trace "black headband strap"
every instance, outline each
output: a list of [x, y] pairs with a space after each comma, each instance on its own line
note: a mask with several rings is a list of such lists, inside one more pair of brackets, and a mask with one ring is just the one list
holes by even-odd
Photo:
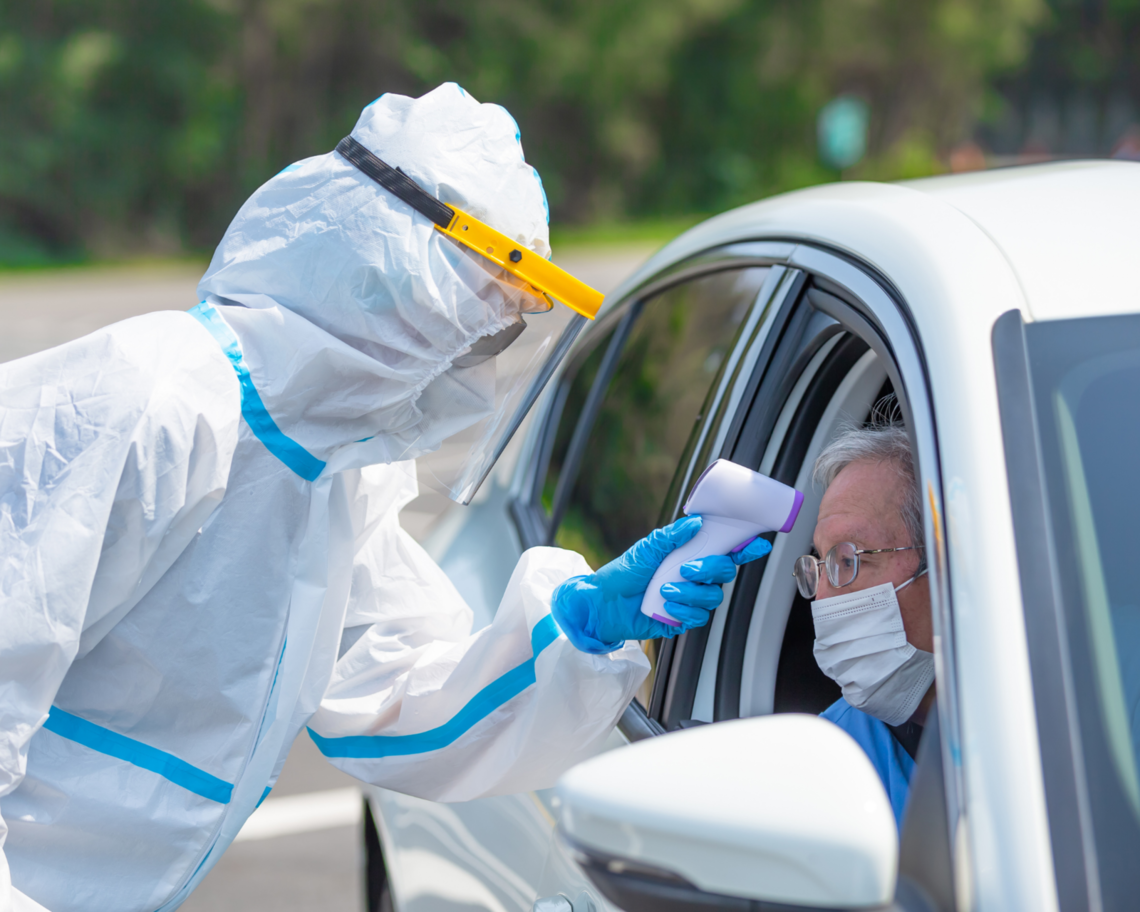
[[402, 171], [387, 164], [363, 145], [349, 135], [337, 144], [336, 151], [363, 173], [441, 227], [446, 228], [454, 218], [456, 212], [426, 191]]

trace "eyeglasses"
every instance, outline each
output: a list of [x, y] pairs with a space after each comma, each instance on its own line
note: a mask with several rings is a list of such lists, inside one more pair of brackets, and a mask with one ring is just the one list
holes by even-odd
[[829, 583], [834, 588], [842, 588], [853, 583], [859, 571], [860, 555], [890, 553], [911, 550], [922, 550], [922, 546], [912, 546], [882, 549], [860, 549], [852, 542], [840, 542], [828, 551], [826, 557], [822, 559], [809, 555], [800, 556], [795, 562], [793, 573], [800, 594], [806, 599], [812, 599], [816, 596], [820, 575], [820, 565], [824, 565]]

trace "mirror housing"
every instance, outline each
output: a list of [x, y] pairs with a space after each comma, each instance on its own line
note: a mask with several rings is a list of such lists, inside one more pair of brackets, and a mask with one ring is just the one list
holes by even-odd
[[814, 909], [873, 909], [891, 905], [897, 875], [898, 839], [894, 815], [875, 769], [857, 743], [837, 726], [814, 715], [782, 714], [706, 725], [646, 740], [594, 757], [567, 772], [557, 785], [561, 808], [560, 833], [601, 891], [627, 912], [697, 909], [749, 910], [767, 902]]

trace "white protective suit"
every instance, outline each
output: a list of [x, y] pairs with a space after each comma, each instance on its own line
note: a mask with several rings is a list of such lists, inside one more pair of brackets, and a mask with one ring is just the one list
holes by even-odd
[[[546, 786], [604, 739], [648, 670], [636, 643], [605, 656], [577, 652], [549, 617], [550, 594], [567, 577], [590, 572], [580, 555], [550, 547], [528, 550], [518, 565], [492, 626], [473, 634], [471, 612], [439, 568], [398, 525], [397, 513], [416, 493], [414, 462], [393, 459], [429, 450], [458, 423], [456, 416], [419, 409], [440, 389], [477, 388], [449, 365], [479, 334], [497, 328], [513, 288], [487, 272], [417, 214], [332, 152], [291, 166], [257, 191], [233, 221], [198, 290], [206, 302], [189, 313], [164, 312], [127, 320], [74, 342], [0, 366], [0, 832], [0, 908], [147, 912], [176, 908], [209, 870], [275, 781], [294, 738], [306, 727], [332, 763], [363, 780], [426, 798], [455, 801]], [[364, 110], [353, 136], [438, 195], [544, 253], [547, 236], [541, 188], [522, 155], [511, 116], [447, 84], [419, 99], [385, 95]]]

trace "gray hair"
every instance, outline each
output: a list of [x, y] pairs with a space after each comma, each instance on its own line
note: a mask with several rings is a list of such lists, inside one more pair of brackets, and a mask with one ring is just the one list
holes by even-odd
[[[924, 546], [924, 530], [921, 494], [915, 471], [909, 438], [905, 426], [894, 422], [884, 423], [874, 419], [869, 426], [850, 426], [843, 429], [822, 451], [816, 461], [813, 472], [813, 482], [827, 488], [844, 468], [855, 462], [889, 462], [895, 466], [905, 487], [905, 493], [901, 509], [903, 521], [912, 545]], [[922, 553], [920, 567], [926, 567], [925, 553]]]

